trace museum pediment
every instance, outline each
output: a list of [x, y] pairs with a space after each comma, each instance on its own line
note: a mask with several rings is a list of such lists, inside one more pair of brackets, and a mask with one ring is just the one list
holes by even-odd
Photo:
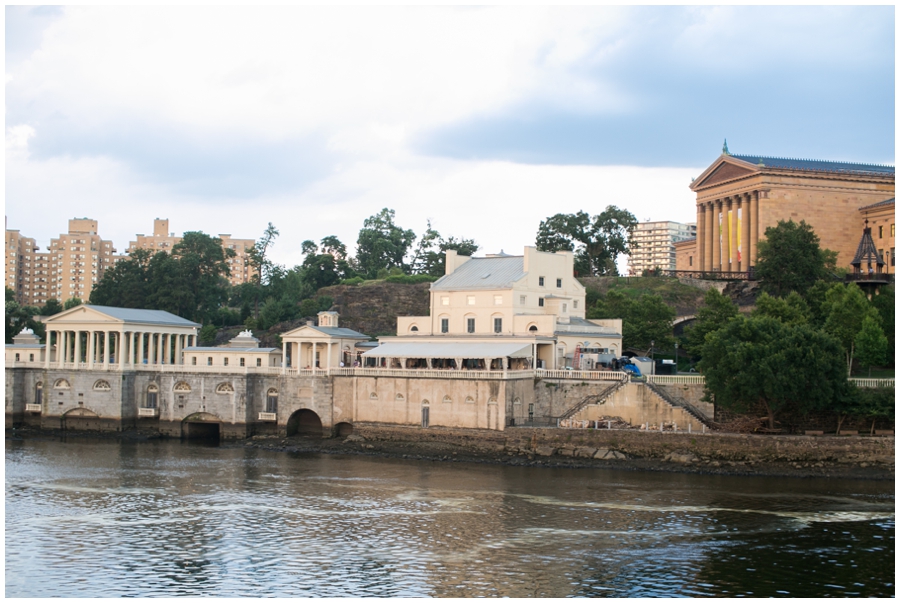
[[729, 156], [723, 156], [700, 176], [690, 187], [695, 190], [724, 182], [755, 174], [759, 171], [750, 165], [740, 165], [745, 163]]

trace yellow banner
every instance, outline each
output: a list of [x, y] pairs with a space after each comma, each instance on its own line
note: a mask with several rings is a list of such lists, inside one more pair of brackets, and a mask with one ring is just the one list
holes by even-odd
[[737, 211], [737, 261], [742, 263], [742, 212], [743, 208], [739, 208]]
[[[733, 224], [732, 219], [732, 212], [733, 211], [729, 210], [727, 216], [727, 225], [728, 251], [729, 265], [734, 256], [733, 249], [733, 233], [732, 228]], [[729, 267], [729, 271], [733, 268]]]

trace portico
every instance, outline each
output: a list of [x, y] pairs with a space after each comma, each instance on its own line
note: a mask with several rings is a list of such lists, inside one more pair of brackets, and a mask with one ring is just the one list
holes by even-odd
[[47, 350], [55, 349], [55, 354], [47, 353], [44, 358], [45, 368], [77, 368], [93, 370], [121, 370], [139, 368], [145, 365], [182, 364], [182, 349], [196, 344], [198, 324], [165, 311], [80, 305], [50, 317], [45, 321]]
[[338, 327], [338, 314], [334, 312], [319, 312], [318, 317], [318, 326], [307, 324], [282, 335], [283, 348], [282, 355], [284, 368], [303, 369], [326, 369], [343, 365], [351, 365], [355, 359], [355, 344], [362, 341], [368, 341], [369, 337], [351, 329]]

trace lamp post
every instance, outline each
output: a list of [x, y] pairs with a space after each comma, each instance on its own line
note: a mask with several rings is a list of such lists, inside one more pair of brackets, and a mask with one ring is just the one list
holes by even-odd
[[675, 372], [677, 376], [678, 372], [678, 341], [676, 340], [674, 346], [675, 344], [675, 364], [676, 368]]

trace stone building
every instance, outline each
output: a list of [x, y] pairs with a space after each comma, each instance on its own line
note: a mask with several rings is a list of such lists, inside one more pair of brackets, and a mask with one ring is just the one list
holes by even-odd
[[227, 345], [215, 347], [205, 346], [189, 346], [183, 349], [184, 364], [194, 367], [231, 367], [244, 368], [253, 367], [258, 368], [267, 367], [279, 372], [282, 366], [282, 352], [277, 348], [263, 348], [259, 346], [260, 340], [252, 335], [252, 331], [246, 330], [230, 340]]
[[[248, 253], [254, 246], [256, 241], [252, 239], [233, 239], [230, 234], [219, 234], [223, 249], [230, 249], [235, 252], [235, 256], [227, 260], [230, 270], [229, 282], [233, 285], [239, 285], [250, 281], [258, 273], [250, 263]], [[129, 254], [136, 249], [145, 249], [156, 252], [161, 251], [170, 252], [172, 247], [183, 239], [169, 231], [169, 219], [154, 219], [153, 235], [136, 234], [136, 240], [129, 243], [127, 250]]]
[[282, 334], [283, 356], [287, 361], [285, 367], [302, 370], [316, 370], [351, 366], [358, 362], [361, 351], [356, 345], [369, 341], [369, 337], [354, 330], [345, 328], [339, 326], [339, 316], [337, 312], [323, 311], [318, 313], [318, 325], [307, 324]]
[[[758, 242], [768, 228], [783, 220], [806, 221], [818, 235], [822, 247], [838, 252], [838, 265], [848, 268], [857, 246], [864, 219], [864, 207], [872, 214], [884, 202], [878, 219], [883, 220], [883, 230], [893, 232], [894, 217], [893, 202], [885, 203], [894, 197], [894, 166], [730, 154], [726, 146], [721, 154], [690, 186], [697, 196], [697, 236], [695, 245], [679, 245], [678, 255], [693, 257], [694, 270], [710, 272], [748, 272], [756, 263]], [[685, 265], [686, 260], [677, 260], [679, 265]]]

